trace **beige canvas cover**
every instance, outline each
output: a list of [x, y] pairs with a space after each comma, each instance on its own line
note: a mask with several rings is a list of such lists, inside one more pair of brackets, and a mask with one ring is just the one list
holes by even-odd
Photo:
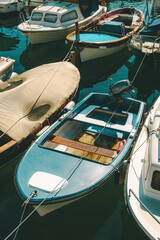
[[72, 64], [68, 62], [58, 62], [56, 63], [45, 64], [27, 71], [11, 79], [4, 83], [0, 83], [0, 130], [10, 136], [13, 140], [19, 141], [24, 138], [25, 138], [49, 116], [61, 107], [61, 106], [70, 95], [75, 91], [79, 84], [80, 79], [80, 75], [78, 69]]

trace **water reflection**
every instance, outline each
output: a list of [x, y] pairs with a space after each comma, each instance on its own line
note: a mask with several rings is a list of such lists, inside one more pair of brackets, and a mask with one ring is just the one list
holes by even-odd
[[118, 71], [118, 69], [122, 67], [128, 59], [132, 56], [132, 52], [127, 49], [129, 48], [125, 48], [124, 50], [119, 52], [116, 54], [102, 58], [97, 59], [92, 61], [88, 61], [88, 62], [82, 64], [79, 69], [80, 69], [81, 77], [80, 89], [83, 88], [91, 88], [98, 80], [98, 82], [106, 80], [107, 78]]
[[15, 49], [20, 40], [16, 37], [13, 37], [13, 35], [8, 35], [3, 32], [0, 32], [0, 51], [4, 51], [2, 52], [9, 51]]
[[64, 39], [63, 41], [53, 42], [45, 44], [39, 44], [35, 45], [29, 44], [26, 49], [26, 50], [23, 51], [20, 57], [20, 61], [21, 63], [24, 67], [27, 70], [45, 63], [55, 62], [62, 61], [68, 52], [70, 48], [70, 45], [65, 44]]
[[13, 13], [14, 14], [6, 15], [0, 15], [0, 28], [4, 27], [7, 28], [12, 28], [18, 25], [20, 22], [19, 14]]
[[19, 22], [19, 18], [18, 15], [13, 15], [9, 16], [9, 17], [4, 15], [3, 18], [1, 15], [0, 18], [0, 51], [10, 51], [16, 48], [16, 47], [20, 41], [18, 35], [19, 37], [19, 32], [18, 34], [16, 27]]
[[154, 94], [155, 90], [159, 90], [160, 88], [159, 82], [160, 70], [160, 61], [155, 61], [153, 60], [153, 56], [139, 55], [134, 55], [131, 60], [132, 61], [129, 61], [125, 64], [128, 69], [128, 78], [133, 84], [137, 89], [137, 98], [141, 100], [146, 102], [150, 95]]

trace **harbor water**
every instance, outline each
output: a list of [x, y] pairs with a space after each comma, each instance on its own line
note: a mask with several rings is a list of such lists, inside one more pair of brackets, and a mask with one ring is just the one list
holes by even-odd
[[[44, 239], [49, 240], [123, 240], [141, 240], [145, 239], [128, 212], [125, 204], [124, 195], [124, 183], [119, 184], [115, 184], [115, 176], [112, 176], [103, 186], [88, 196], [78, 201], [64, 207], [42, 218], [35, 212], [21, 225], [16, 234], [12, 234], [8, 239], [27, 240], [40, 240]], [[74, 99], [77, 103], [91, 92], [109, 92], [109, 86], [119, 80], [128, 79], [134, 83], [135, 91], [127, 95], [146, 102], [146, 111], [150, 110], [149, 109], [160, 94], [160, 80], [160, 60], [155, 56], [141, 56], [135, 53], [128, 44], [128, 47], [122, 51], [111, 56], [84, 63], [79, 65], [81, 79], [78, 92]], [[12, 14], [5, 16], [0, 16], [0, 56], [9, 57], [15, 60], [14, 71], [18, 74], [37, 66], [48, 63], [62, 61], [69, 51], [71, 46], [66, 44], [65, 41], [52, 42], [45, 44], [31, 45], [28, 39], [17, 30], [17, 26], [21, 21], [19, 14]], [[20, 158], [18, 158], [11, 163], [0, 169], [0, 240], [6, 238], [18, 225], [22, 216], [23, 210], [22, 202], [16, 191], [14, 183], [14, 175], [16, 166]], [[124, 0], [114, 1], [107, 1], [108, 11], [121, 7], [135, 6], [143, 11], [145, 8], [145, 0]], [[27, 217], [33, 209], [28, 205], [23, 217]], [[29, 16], [29, 10], [26, 8], [26, 15]]]

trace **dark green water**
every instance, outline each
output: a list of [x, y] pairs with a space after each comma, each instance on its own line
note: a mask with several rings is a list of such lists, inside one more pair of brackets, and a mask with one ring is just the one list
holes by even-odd
[[[48, 239], [59, 240], [65, 239], [102, 240], [143, 240], [144, 236], [139, 231], [129, 215], [124, 202], [124, 184], [115, 185], [113, 176], [106, 184], [98, 190], [87, 197], [79, 201], [58, 210], [43, 218], [39, 217], [37, 213], [33, 214], [20, 228], [16, 239], [23, 240], [29, 239], [34, 240]], [[160, 62], [154, 56], [144, 58], [134, 55], [131, 49], [126, 49], [121, 52], [113, 56], [86, 63], [80, 66], [81, 79], [78, 94], [75, 100], [79, 101], [89, 93], [94, 91], [97, 92], [109, 92], [109, 85], [123, 79], [130, 79], [136, 88], [136, 92], [132, 94], [136, 98], [141, 99], [147, 103], [147, 109], [149, 109], [158, 96], [160, 87]], [[20, 20], [18, 15], [14, 15], [0, 18], [0, 56], [10, 57], [16, 60], [14, 70], [19, 74], [27, 70], [42, 64], [47, 63], [61, 61], [66, 55], [70, 47], [62, 41], [54, 43], [41, 44], [33, 47], [26, 38], [17, 30], [17, 26]], [[13, 178], [16, 165], [19, 159], [0, 170], [0, 239], [5, 239], [19, 223], [23, 209], [22, 203], [17, 194], [14, 185]], [[113, 1], [108, 4], [108, 10], [132, 5], [143, 10], [144, 8], [144, 1], [131, 1]], [[26, 216], [33, 210], [28, 206], [24, 215]], [[9, 238], [14, 240], [14, 234]]]

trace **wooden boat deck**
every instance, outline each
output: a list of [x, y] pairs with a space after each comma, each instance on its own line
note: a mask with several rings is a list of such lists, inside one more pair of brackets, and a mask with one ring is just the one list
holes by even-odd
[[66, 146], [65, 152], [68, 153], [74, 154], [74, 155], [82, 157], [82, 156], [91, 160], [97, 161], [102, 163], [107, 164], [111, 163], [114, 158], [115, 158], [117, 154], [116, 151], [118, 147], [120, 141], [117, 139], [110, 137], [102, 135], [100, 135], [97, 139], [97, 134], [82, 130], [73, 140], [68, 139], [60, 137], [61, 136], [53, 136], [53, 138], [47, 141], [47, 147], [55, 148], [55, 143], [57, 145], [56, 146], [61, 145]]

